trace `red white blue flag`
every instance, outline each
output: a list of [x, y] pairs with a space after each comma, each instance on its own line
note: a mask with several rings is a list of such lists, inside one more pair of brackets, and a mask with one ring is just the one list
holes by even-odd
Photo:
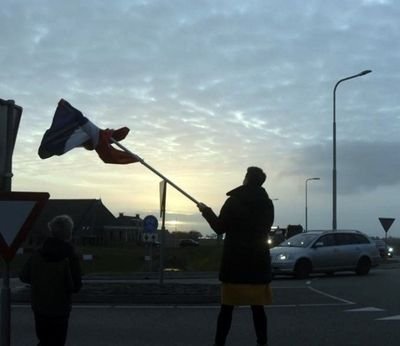
[[83, 147], [89, 150], [96, 150], [99, 156], [105, 163], [120, 164], [126, 164], [140, 161], [138, 157], [126, 152], [118, 150], [112, 146], [112, 139], [119, 141], [125, 138], [129, 132], [129, 128], [125, 127], [116, 130], [108, 129], [104, 130], [100, 129], [86, 118], [80, 111], [72, 106], [66, 101], [62, 99], [59, 102], [50, 127], [45, 133], [42, 139], [38, 152], [40, 158], [45, 159], [56, 155], [60, 156], [74, 148], [79, 147]]

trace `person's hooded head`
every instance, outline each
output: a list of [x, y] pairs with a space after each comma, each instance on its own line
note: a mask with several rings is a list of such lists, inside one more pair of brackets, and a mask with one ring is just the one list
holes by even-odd
[[70, 241], [72, 236], [72, 232], [74, 225], [74, 223], [71, 217], [67, 215], [60, 215], [55, 217], [50, 221], [49, 221], [48, 225], [51, 235], [55, 238], [64, 241]]
[[244, 179], [243, 185], [247, 185], [257, 187], [261, 187], [265, 181], [267, 176], [266, 175], [261, 168], [257, 167], [248, 167], [247, 172]]

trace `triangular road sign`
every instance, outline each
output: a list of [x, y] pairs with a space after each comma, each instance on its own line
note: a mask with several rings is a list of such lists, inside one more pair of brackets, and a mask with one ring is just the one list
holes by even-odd
[[380, 217], [379, 219], [381, 224], [385, 231], [386, 232], [387, 232], [395, 220], [395, 218], [382, 218]]
[[15, 254], [29, 233], [33, 224], [45, 205], [50, 196], [48, 193], [28, 192], [0, 192], [0, 253], [5, 260], [8, 261], [12, 260]]

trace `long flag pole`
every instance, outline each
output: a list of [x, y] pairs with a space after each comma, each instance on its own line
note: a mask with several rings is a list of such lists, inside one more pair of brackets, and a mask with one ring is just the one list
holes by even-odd
[[200, 203], [194, 198], [166, 177], [158, 171], [148, 164], [140, 157], [132, 152], [117, 141], [115, 139], [111, 138], [111, 142], [116, 145], [124, 151], [129, 154], [138, 159], [139, 162], [143, 165], [149, 169], [154, 173], [160, 177], [173, 187], [184, 195], [192, 201], [197, 205]]

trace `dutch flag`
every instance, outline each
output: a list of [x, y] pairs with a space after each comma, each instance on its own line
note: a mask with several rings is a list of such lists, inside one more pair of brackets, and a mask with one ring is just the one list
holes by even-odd
[[59, 102], [50, 127], [45, 133], [42, 139], [38, 152], [40, 158], [45, 159], [49, 158], [55, 155], [60, 156], [74, 148], [79, 147], [83, 147], [89, 150], [96, 150], [100, 158], [106, 163], [123, 164], [131, 163], [139, 161], [139, 157], [130, 154], [116, 149], [111, 144], [111, 139], [119, 141], [125, 138], [129, 132], [129, 128], [125, 127], [115, 130], [108, 129], [104, 130], [100, 129], [84, 116], [81, 111], [75, 108], [62, 98]]

